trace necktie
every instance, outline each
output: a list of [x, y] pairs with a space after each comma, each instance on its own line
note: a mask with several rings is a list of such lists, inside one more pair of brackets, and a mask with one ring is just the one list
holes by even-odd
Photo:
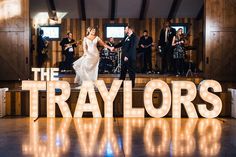
[[169, 41], [168, 40], [167, 36], [168, 38], [168, 28], [166, 28], [165, 33], [165, 42]]

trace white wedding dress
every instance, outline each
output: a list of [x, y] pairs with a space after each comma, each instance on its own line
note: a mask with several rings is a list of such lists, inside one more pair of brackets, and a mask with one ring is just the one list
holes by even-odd
[[93, 81], [97, 80], [98, 76], [98, 70], [99, 62], [100, 58], [98, 49], [97, 48], [97, 43], [98, 43], [100, 39], [97, 35], [93, 40], [91, 40], [86, 37], [84, 38], [83, 43], [83, 47], [84, 53], [82, 57], [81, 57], [73, 63], [73, 68], [75, 69], [76, 75], [74, 82], [75, 83], [79, 83], [77, 84], [81, 85], [83, 81]]

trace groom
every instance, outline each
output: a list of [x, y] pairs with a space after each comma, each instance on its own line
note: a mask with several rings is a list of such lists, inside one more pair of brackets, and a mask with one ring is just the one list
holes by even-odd
[[125, 80], [127, 71], [128, 71], [130, 79], [132, 82], [132, 87], [136, 86], [135, 85], [135, 77], [136, 59], [136, 54], [137, 38], [133, 31], [133, 30], [130, 26], [126, 26], [124, 32], [125, 30], [125, 34], [126, 34], [123, 40], [118, 44], [113, 47], [117, 48], [122, 47], [121, 64], [121, 69], [120, 80]]

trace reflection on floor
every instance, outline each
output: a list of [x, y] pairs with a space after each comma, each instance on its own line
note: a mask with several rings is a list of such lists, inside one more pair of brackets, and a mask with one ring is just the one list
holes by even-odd
[[232, 119], [176, 119], [166, 118], [162, 119], [146, 118], [85, 118], [81, 119], [63, 118], [40, 118], [35, 122], [30, 118], [12, 118], [8, 119], [0, 119], [0, 156], [48, 156], [52, 157], [61, 156], [236, 156], [236, 120]]

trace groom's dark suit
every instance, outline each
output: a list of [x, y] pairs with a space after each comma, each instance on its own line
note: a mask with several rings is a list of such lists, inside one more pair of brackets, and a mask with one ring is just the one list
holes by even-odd
[[[118, 44], [113, 47], [117, 48], [122, 47], [121, 64], [121, 69], [120, 80], [125, 80], [126, 74], [128, 69], [129, 76], [132, 82], [132, 86], [134, 87], [135, 83], [135, 78], [136, 60], [136, 54], [137, 38], [135, 34], [133, 33], [129, 36], [125, 36], [123, 40]], [[128, 61], [124, 61], [125, 56], [126, 57], [128, 58]]]

